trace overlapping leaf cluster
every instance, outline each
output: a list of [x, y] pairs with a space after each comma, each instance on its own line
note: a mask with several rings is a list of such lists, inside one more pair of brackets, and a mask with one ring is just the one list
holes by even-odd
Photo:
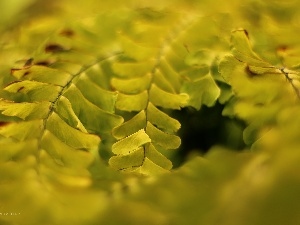
[[263, 127], [270, 126], [276, 123], [276, 115], [284, 108], [298, 103], [299, 99], [299, 72], [288, 69], [279, 65], [273, 65], [259, 57], [252, 49], [245, 30], [235, 30], [232, 35], [232, 55], [228, 55], [223, 58], [220, 64], [220, 71], [224, 78], [232, 85], [235, 96], [234, 100], [227, 106], [229, 107], [233, 106], [234, 115], [235, 114], [249, 123], [244, 136], [246, 142], [250, 144], [254, 142], [256, 138], [255, 133]]
[[[97, 39], [86, 27], [82, 29], [79, 25], [67, 28], [62, 28], [51, 31], [33, 27], [31, 31], [21, 36], [21, 41], [27, 43], [28, 35], [39, 35], [41, 43], [28, 49], [20, 60], [19, 64], [11, 68], [11, 72], [3, 81], [4, 86], [1, 96], [0, 108], [1, 112], [0, 144], [1, 158], [1, 206], [7, 211], [21, 213], [23, 221], [27, 217], [27, 224], [32, 224], [31, 209], [36, 210], [36, 214], [45, 214], [45, 218], [41, 218], [34, 222], [45, 224], [50, 215], [56, 214], [69, 200], [73, 201], [71, 196], [77, 192], [77, 201], [86, 204], [93, 199], [97, 199], [93, 204], [98, 205], [105, 200], [100, 192], [90, 190], [93, 180], [89, 168], [95, 163], [101, 165], [98, 154], [100, 140], [109, 137], [112, 129], [123, 122], [123, 118], [114, 113], [117, 94], [107, 90], [109, 75], [107, 71], [107, 62], [117, 54], [113, 48], [106, 56], [100, 44], [93, 53], [88, 50], [97, 46]], [[44, 198], [45, 204], [56, 195], [58, 200], [45, 209], [39, 201]], [[73, 220], [58, 214], [51, 223], [60, 223], [64, 220]], [[14, 198], [6, 198], [18, 190], [22, 186], [21, 195]], [[63, 210], [80, 210], [81, 205], [69, 206]], [[98, 206], [90, 212], [90, 216], [100, 211]], [[27, 208], [28, 198], [33, 200]], [[88, 217], [84, 216], [83, 220], [88, 221]], [[6, 85], [5, 80], [10, 80]], [[21, 218], [16, 216], [17, 221]]]
[[[131, 19], [135, 22], [131, 24], [125, 30], [120, 32], [120, 38], [124, 52], [117, 62], [113, 63], [112, 68], [115, 75], [111, 82], [114, 89], [118, 90], [118, 98], [116, 104], [118, 110], [137, 113], [123, 124], [113, 130], [113, 134], [119, 141], [112, 146], [112, 150], [117, 156], [110, 158], [110, 164], [117, 169], [138, 171], [142, 173], [149, 174], [172, 169], [172, 164], [161, 152], [171, 149], [177, 149], [180, 145], [180, 138], [173, 134], [180, 128], [180, 123], [162, 110], [167, 109], [177, 110], [190, 105], [200, 109], [202, 104], [213, 105], [219, 94], [219, 90], [209, 73], [207, 65], [199, 65], [202, 59], [197, 58], [201, 51], [195, 46], [191, 46], [193, 51], [191, 54], [184, 43], [189, 43], [193, 45], [194, 37], [190, 35], [194, 29], [203, 25], [201, 18], [189, 18], [185, 15], [156, 11], [149, 9], [142, 9]], [[199, 70], [200, 66], [204, 67], [204, 72]]]
[[[285, 224], [295, 224], [299, 222], [299, 165], [299, 55], [299, 7], [296, 1], [245, 1], [243, 5], [237, 0], [229, 4], [223, 1], [176, 0], [171, 2], [156, 0], [150, 2], [132, 1], [97, 2], [90, 0], [86, 4], [72, 0], [54, 1], [44, 13], [32, 13], [32, 9], [41, 7], [42, 1], [26, 1], [0, 20], [0, 30], [5, 31], [0, 41], [0, 85], [2, 89], [0, 95], [0, 223], [7, 224], [133, 224]], [[201, 109], [202, 105], [213, 106], [217, 100], [224, 105], [223, 114], [243, 120], [247, 126], [244, 132], [244, 139], [251, 149], [237, 154], [217, 146], [203, 157], [196, 157], [175, 171], [171, 169], [170, 150], [178, 148], [181, 142], [176, 133], [183, 122], [170, 117], [172, 111], [187, 107]], [[10, 20], [26, 7], [22, 15], [6, 25]], [[13, 213], [9, 216], [3, 216], [5, 212]]]
[[[10, 74], [6, 71], [3, 76], [0, 108], [1, 114], [0, 142], [2, 175], [2, 183], [1, 201], [6, 210], [19, 211], [24, 215], [29, 213], [30, 209], [41, 208], [36, 212], [48, 215], [36, 221], [41, 223], [59, 210], [70, 199], [64, 190], [79, 191], [78, 201], [88, 202], [92, 196], [98, 196], [95, 205], [103, 201], [102, 191], [91, 191], [91, 187], [96, 184], [94, 179], [106, 176], [107, 169], [101, 171], [104, 167], [99, 159], [99, 147], [111, 143], [114, 137], [118, 141], [112, 145], [112, 152], [118, 155], [112, 157], [109, 162], [113, 168], [145, 174], [159, 174], [172, 168], [172, 162], [161, 152], [180, 147], [180, 138], [174, 134], [180, 127], [180, 123], [169, 116], [167, 110], [178, 110], [189, 105], [200, 108], [202, 104], [213, 105], [219, 94], [219, 90], [206, 68], [201, 78], [197, 78], [197, 57], [199, 46], [193, 47], [193, 56], [183, 43], [197, 44], [196, 37], [189, 35], [196, 26], [205, 26], [200, 18], [187, 18], [186, 14], [170, 13], [143, 8], [135, 12], [121, 10], [111, 13], [104, 13], [80, 22], [71, 22], [58, 28], [57, 22], [47, 19], [47, 26], [32, 25], [27, 32], [21, 35], [18, 41], [24, 46], [19, 56], [15, 59], [16, 63], [11, 65]], [[38, 207], [39, 202], [32, 202], [27, 210], [23, 207], [26, 198], [41, 199], [45, 194], [48, 198], [58, 195], [58, 204], [50, 204], [49, 210], [43, 207]], [[20, 185], [24, 187], [21, 199], [4, 198]], [[68, 219], [59, 216], [53, 219], [54, 223]], [[88, 215], [93, 215], [100, 208], [95, 206]], [[37, 193], [31, 185], [38, 185], [40, 189]], [[203, 101], [195, 95], [198, 91], [203, 97]], [[39, 43], [33, 44], [30, 38], [35, 38]], [[16, 49], [8, 47], [8, 55]], [[33, 218], [29, 216], [28, 224], [32, 223]], [[81, 195], [87, 195], [86, 200], [81, 199]], [[77, 210], [81, 203], [71, 210]], [[125, 123], [120, 115], [127, 118]], [[134, 112], [127, 116], [125, 112]], [[87, 222], [87, 216], [82, 219]]]
[[[219, 90], [209, 72], [209, 65], [202, 63], [201, 55], [206, 44], [198, 45], [197, 37], [191, 35], [195, 29], [205, 27], [207, 21], [195, 16], [188, 16], [184, 13], [171, 13], [144, 8], [133, 13], [121, 10], [115, 13], [105, 13], [85, 21], [81, 24], [76, 24], [57, 30], [46, 30], [51, 37], [40, 45], [26, 49], [28, 57], [20, 61], [20, 65], [11, 69], [11, 73], [14, 77], [9, 85], [5, 84], [1, 110], [5, 120], [12, 123], [2, 127], [3, 137], [17, 137], [21, 135], [10, 133], [16, 126], [24, 128], [19, 131], [23, 136], [18, 139], [22, 141], [32, 137], [37, 139], [38, 158], [41, 149], [45, 149], [44, 138], [52, 134], [65, 144], [74, 149], [86, 150], [97, 149], [100, 139], [94, 134], [109, 140], [110, 132], [119, 141], [112, 146], [112, 152], [118, 155], [111, 158], [110, 163], [115, 169], [132, 170], [147, 174], [172, 169], [172, 163], [161, 153], [169, 149], [177, 149], [180, 145], [180, 138], [173, 134], [180, 128], [180, 123], [170, 117], [164, 109], [178, 110], [189, 105], [199, 109], [202, 104], [213, 105], [219, 95]], [[120, 125], [123, 119], [117, 115], [120, 111], [139, 112]], [[101, 35], [109, 26], [113, 27], [110, 34]], [[48, 147], [50, 152], [55, 148], [55, 154], [59, 154], [60, 147]], [[49, 154], [59, 163], [59, 156]], [[34, 36], [37, 31], [33, 30], [28, 34]], [[30, 134], [38, 127], [41, 131]], [[123, 18], [117, 17], [116, 13], [123, 14]], [[15, 117], [26, 122], [15, 121]]]

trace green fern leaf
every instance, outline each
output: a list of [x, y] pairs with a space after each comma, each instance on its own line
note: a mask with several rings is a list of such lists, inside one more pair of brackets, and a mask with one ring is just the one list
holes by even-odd
[[17, 103], [5, 100], [0, 100], [0, 110], [2, 114], [7, 116], [14, 117], [14, 116], [23, 119], [41, 119], [46, 118], [51, 104], [52, 103], [44, 101], [42, 102], [25, 102]]
[[[156, 107], [162, 107], [168, 109], [179, 109], [187, 105], [188, 95], [179, 93], [180, 86], [182, 82], [179, 73], [175, 71], [167, 60], [162, 59], [166, 53], [160, 52], [165, 48], [164, 44], [159, 41], [157, 47], [153, 47], [154, 41], [149, 39], [148, 34], [153, 36], [153, 32], [159, 30], [163, 32], [161, 36], [163, 39], [166, 31], [151, 20], [146, 19], [142, 16], [146, 11], [140, 10], [137, 15], [137, 20], [140, 20], [140, 24], [130, 24], [133, 29], [127, 29], [121, 36], [122, 44], [125, 54], [118, 61], [113, 64], [112, 68], [116, 76], [111, 82], [113, 87], [120, 92], [116, 104], [116, 108], [122, 111], [135, 112], [138, 113], [118, 127], [113, 130], [113, 135], [119, 140], [112, 146], [112, 152], [118, 155], [112, 157], [109, 162], [114, 168], [126, 171], [136, 172], [144, 174], [150, 174], [154, 171], [160, 171], [169, 170], [171, 162], [159, 152], [159, 148], [164, 149], [175, 149], [179, 147], [180, 143], [180, 139], [176, 136], [167, 132], [173, 133], [179, 129], [180, 125], [178, 121], [170, 117]], [[162, 16], [156, 22], [169, 18], [165, 13], [156, 12]], [[143, 32], [146, 28], [150, 28], [149, 32]]]
[[156, 107], [150, 102], [148, 105], [147, 110], [147, 114], [149, 122], [156, 126], [162, 130], [167, 132], [168, 133], [173, 133], [177, 132], [180, 128], [180, 123], [176, 120], [172, 118], [165, 113], [160, 110]]
[[218, 86], [216, 84], [214, 80], [210, 75], [208, 72], [207, 76], [191, 82], [186, 82], [183, 86], [181, 90], [183, 91], [181, 92], [189, 93], [190, 98], [189, 103], [189, 105], [199, 110], [201, 105], [204, 104], [208, 106], [213, 106], [220, 95], [220, 90]]
[[77, 87], [73, 83], [63, 95], [72, 102], [76, 102], [72, 107], [76, 115], [79, 115], [80, 120], [84, 124], [86, 128], [94, 133], [102, 134], [100, 133], [108, 132], [112, 130], [112, 128], [116, 126], [122, 122], [122, 118], [111, 113], [103, 110], [86, 99]]
[[293, 71], [275, 66], [260, 58], [252, 49], [248, 38], [244, 30], [238, 30], [232, 33], [232, 55], [227, 55], [221, 60], [219, 68], [221, 73], [224, 78], [232, 87], [236, 99], [233, 105], [234, 114], [248, 122], [249, 126], [244, 130], [244, 138], [247, 144], [252, 144], [257, 138], [257, 132], [264, 127], [269, 126], [276, 123], [276, 115], [284, 108], [295, 103], [299, 94], [299, 86], [297, 86], [299, 79], [298, 71]]
[[143, 145], [150, 142], [151, 140], [144, 130], [142, 129], [137, 132], [115, 143], [112, 147], [112, 151], [116, 154], [120, 154], [124, 155], [136, 150]]
[[30, 120], [32, 121], [27, 121], [11, 123], [8, 124], [0, 127], [0, 135], [7, 138], [11, 137], [12, 138], [19, 141], [22, 141], [39, 138], [43, 124], [43, 120]]
[[168, 108], [173, 109], [180, 109], [185, 106], [186, 106], [189, 98], [190, 97], [186, 94], [175, 94], [167, 92], [161, 89], [154, 84], [152, 84], [152, 85], [149, 92], [149, 99], [155, 106]]
[[125, 79], [113, 78], [111, 81], [113, 87], [121, 92], [125, 94], [135, 94], [140, 93], [148, 88], [151, 82], [151, 76], [150, 74], [145, 76], [129, 79]]
[[[45, 31], [35, 27], [34, 31], [29, 30], [26, 35], [35, 35], [36, 28], [41, 38], [35, 37], [42, 45], [36, 45], [26, 51], [26, 56], [20, 57], [33, 57], [27, 65], [14, 67], [11, 71], [12, 76], [8, 78], [1, 92], [0, 109], [1, 116], [0, 133], [0, 171], [1, 175], [0, 210], [4, 204], [5, 210], [18, 211], [23, 215], [14, 219], [18, 225], [27, 220], [26, 224], [44, 224], [48, 217], [52, 224], [68, 223], [77, 224], [75, 220], [61, 216], [53, 216], [53, 214], [58, 215], [62, 212], [78, 210], [93, 199], [100, 199], [93, 202], [94, 208], [87, 213], [94, 216], [105, 199], [100, 190], [96, 191], [90, 190], [94, 180], [91, 170], [92, 165], [101, 168], [97, 173], [103, 172], [105, 167], [99, 159], [99, 147], [101, 139], [105, 142], [111, 139], [111, 130], [123, 122], [123, 118], [114, 114], [118, 94], [110, 89], [110, 74], [109, 67], [111, 59], [119, 54], [113, 50], [109, 51], [110, 55], [104, 54], [102, 49], [88, 53], [89, 46], [82, 43], [80, 39], [96, 44], [96, 37], [92, 36], [75, 26], [76, 38], [71, 39], [62, 36], [60, 28], [49, 35], [49, 30]], [[19, 187], [22, 187], [22, 192], [17, 199], [10, 194], [18, 192]], [[32, 210], [43, 217], [32, 217]], [[90, 218], [84, 218], [85, 222]]]
[[[200, 18], [189, 18], [183, 14], [176, 14], [160, 11], [139, 9], [131, 23], [127, 25], [126, 29], [120, 31], [120, 38], [124, 54], [111, 64], [114, 75], [111, 81], [111, 86], [119, 92], [116, 104], [117, 112], [121, 115], [125, 112], [135, 112], [123, 124], [113, 129], [113, 135], [118, 141], [114, 144], [112, 149], [115, 154], [109, 161], [111, 166], [119, 170], [139, 172], [146, 174], [151, 174], [150, 168], [157, 172], [172, 169], [172, 163], [162, 153], [170, 149], [177, 149], [182, 141], [175, 134], [180, 127], [180, 123], [169, 116], [165, 110], [179, 110], [184, 107], [191, 106], [199, 109], [203, 103], [212, 106], [220, 95], [220, 91], [209, 71], [204, 79], [197, 74], [193, 79], [189, 78], [199, 68], [187, 58], [192, 58], [183, 43], [194, 43], [194, 36], [190, 37], [196, 27], [205, 25]], [[160, 16], [152, 20], [144, 14], [153, 13]], [[207, 64], [211, 64], [215, 56], [210, 56], [210, 60], [205, 59]], [[170, 24], [174, 25], [170, 29]], [[130, 165], [131, 159], [133, 163]]]
[[149, 122], [147, 122], [147, 125], [145, 129], [151, 139], [153, 144], [156, 146], [158, 145], [159, 146], [164, 148], [165, 149], [175, 149], [179, 147], [181, 143], [180, 139], [178, 136], [166, 133], [157, 128]]
[[182, 75], [187, 79], [181, 87], [181, 91], [189, 94], [190, 98], [189, 101], [189, 105], [199, 110], [203, 104], [209, 106], [213, 106], [220, 95], [220, 89], [216, 83], [211, 71], [210, 70], [216, 57], [214, 54], [207, 50], [201, 50], [187, 56], [185, 60], [186, 64], [190, 66], [188, 70], [183, 72]]
[[19, 80], [24, 80], [40, 82], [56, 85], [60, 86], [64, 86], [68, 83], [72, 76], [72, 75], [60, 70], [54, 69], [48, 67], [40, 66], [36, 66], [36, 65], [29, 68], [27, 68], [15, 71], [11, 74]]
[[24, 95], [23, 98], [28, 99], [29, 102], [40, 101], [47, 101], [45, 100], [55, 101], [56, 97], [59, 95], [60, 87], [57, 85], [55, 85], [44, 83], [33, 81], [25, 80], [23, 81], [15, 82], [11, 84], [4, 88], [5, 91], [12, 93], [20, 93]]
[[87, 133], [87, 131], [73, 110], [70, 101], [66, 97], [62, 96], [61, 96], [59, 101], [57, 103], [56, 110], [60, 116], [64, 121], [72, 127], [73, 127], [83, 132], [83, 133]]
[[[136, 169], [135, 169], [130, 172], [136, 172], [141, 174], [150, 175], [160, 175], [164, 173], [168, 172], [168, 170], [164, 168], [163, 168], [156, 163], [155, 163], [147, 157], [146, 156], [143, 162], [142, 166], [141, 166]], [[155, 161], [157, 161], [156, 157], [155, 156]]]
[[125, 122], [121, 125], [113, 129], [113, 131], [112, 131], [115, 138], [120, 139], [124, 138], [138, 131], [143, 129], [146, 125], [146, 115], [144, 111], [141, 111], [128, 121]]
[[146, 108], [148, 96], [147, 91], [144, 91], [138, 94], [132, 95], [119, 94], [118, 97], [116, 104], [116, 108], [123, 111], [130, 111], [128, 112], [135, 111], [140, 111]]
[[109, 162], [112, 167], [118, 170], [124, 170], [124, 168], [138, 167], [143, 164], [144, 158], [144, 149], [141, 147], [132, 152], [131, 154], [123, 154], [119, 156], [114, 156], [110, 158]]
[[88, 134], [83, 133], [80, 131], [70, 126], [61, 119], [58, 114], [54, 113], [47, 119], [46, 126], [47, 130], [48, 130], [52, 133], [62, 141], [64, 142], [75, 149], [88, 149], [95, 148], [99, 143], [99, 137]]

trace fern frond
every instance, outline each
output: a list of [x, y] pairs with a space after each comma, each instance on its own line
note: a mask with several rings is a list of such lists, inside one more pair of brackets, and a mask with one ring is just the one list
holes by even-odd
[[[152, 114], [152, 123], [148, 120], [149, 109], [158, 111], [171, 121], [175, 121], [154, 106], [160, 106], [165, 108], [178, 109], [185, 106], [187, 102], [188, 96], [183, 94], [165, 91], [158, 87], [155, 82], [156, 73], [161, 73], [159, 64], [162, 62], [164, 43], [158, 43], [158, 47], [153, 47], [146, 34], [145, 29], [152, 29], [148, 34], [153, 35], [153, 30], [161, 30], [164, 34], [160, 37], [164, 38], [166, 31], [157, 24], [152, 24], [151, 20], [146, 21], [142, 18], [144, 11], [140, 11], [136, 18], [140, 21], [135, 25], [131, 24], [132, 28], [127, 35], [122, 33], [121, 38], [126, 57], [120, 58], [119, 61], [113, 64], [113, 70], [116, 75], [112, 80], [112, 84], [115, 89], [120, 92], [117, 99], [116, 108], [121, 111], [138, 112], [137, 114], [118, 127], [113, 130], [113, 135], [119, 140], [113, 145], [112, 150], [116, 155], [110, 159], [110, 165], [117, 169], [125, 171], [134, 171], [140, 173], [148, 174], [152, 172], [148, 168], [157, 168], [153, 171], [163, 171], [165, 168], [159, 166], [156, 160], [160, 158], [155, 155], [161, 156], [163, 160], [170, 163], [168, 159], [160, 153], [158, 149], [154, 147], [154, 143], [161, 147], [164, 147], [163, 142], [168, 140], [162, 140], [161, 137], [169, 137], [169, 134], [154, 127], [153, 123], [155, 123], [157, 114]], [[170, 87], [174, 88], [171, 80], [167, 82]], [[174, 148], [180, 147], [180, 138], [178, 143]], [[168, 18], [162, 13], [162, 19]], [[150, 151], [157, 154], [146, 154]], [[179, 75], [175, 73], [174, 79]], [[149, 159], [146, 155], [151, 155]], [[155, 124], [160, 124], [160, 121]], [[164, 75], [161, 76], [166, 79]]]
[[276, 65], [273, 65], [259, 56], [253, 51], [245, 30], [237, 30], [232, 33], [232, 54], [224, 56], [219, 67], [221, 73], [225, 80], [230, 84], [235, 95], [234, 105], [232, 103], [234, 114], [248, 122], [249, 126], [244, 130], [244, 138], [246, 143], [251, 144], [257, 139], [257, 134], [258, 130], [276, 123], [276, 117], [282, 109], [295, 104], [298, 100], [300, 86], [298, 86], [299, 80], [299, 72], [286, 69]]
[[[103, 32], [96, 32], [100, 26], [96, 25], [91, 28], [84, 21], [80, 23], [73, 23], [64, 28], [57, 29], [61, 24], [53, 28], [49, 26], [45, 29], [38, 27], [28, 31], [20, 37], [20, 41], [27, 47], [25, 56], [31, 60], [24, 60], [24, 65], [18, 65], [11, 69], [12, 76], [6, 79], [11, 82], [4, 86], [1, 96], [0, 110], [1, 114], [0, 139], [0, 149], [6, 149], [3, 166], [15, 161], [27, 167], [16, 172], [16, 177], [11, 174], [7, 174], [10, 184], [16, 181], [24, 187], [24, 193], [29, 188], [26, 186], [41, 179], [41, 192], [47, 192], [50, 186], [50, 195], [62, 194], [62, 202], [67, 195], [60, 193], [60, 187], [83, 191], [87, 197], [91, 193], [88, 187], [92, 185], [93, 178], [89, 171], [90, 167], [96, 163], [101, 164], [98, 159], [99, 144], [102, 138], [106, 142], [110, 140], [112, 128], [123, 123], [123, 118], [114, 114], [117, 95], [110, 87], [111, 72], [110, 61], [121, 53], [114, 43], [113, 33], [102, 36]], [[103, 21], [108, 25], [113, 22], [117, 26], [124, 24], [116, 16]], [[25, 178], [28, 170], [34, 171], [37, 175], [29, 179]], [[29, 45], [31, 34], [38, 43], [34, 45]], [[104, 14], [100, 14], [94, 21], [99, 20], [103, 24], [102, 17], [108, 17]], [[27, 205], [10, 199], [15, 205]], [[0, 195], [1, 202], [6, 205], [7, 201], [2, 201], [5, 195]], [[66, 36], [64, 31], [69, 31], [72, 35]], [[39, 208], [33, 202], [33, 208]], [[25, 160], [30, 160], [28, 167]], [[27, 210], [20, 210], [25, 214]], [[6, 181], [1, 178], [1, 183]], [[28, 193], [28, 197], [34, 194]]]
[[[177, 149], [181, 142], [179, 137], [174, 134], [180, 127], [180, 123], [168, 115], [164, 110], [179, 110], [184, 107], [191, 106], [199, 109], [202, 104], [213, 105], [219, 95], [219, 89], [210, 75], [203, 79], [198, 77], [193, 80], [186, 78], [195, 66], [187, 63], [186, 59], [189, 53], [184, 46], [185, 42], [192, 42], [187, 37], [194, 32], [192, 28], [199, 25], [202, 18], [188, 18], [183, 14], [168, 13], [161, 11], [139, 9], [132, 23], [128, 25], [127, 29], [120, 31], [120, 38], [124, 54], [111, 66], [115, 75], [110, 82], [119, 93], [115, 107], [120, 111], [129, 112], [134, 112], [134, 115], [121, 125], [113, 129], [113, 135], [118, 141], [113, 146], [113, 151], [116, 155], [110, 159], [110, 164], [115, 168], [125, 171], [133, 171], [147, 174], [151, 174], [150, 167], [155, 171], [169, 171], [172, 167], [172, 163], [163, 153], [170, 149]], [[199, 90], [203, 93], [203, 98], [199, 97]], [[122, 145], [122, 151], [116, 150]], [[204, 96], [206, 91], [208, 96]]]
[[[110, 137], [112, 129], [123, 122], [123, 118], [114, 114], [117, 97], [117, 93], [107, 88], [109, 83], [104, 81], [109, 79], [108, 64], [111, 59], [119, 54], [112, 51], [105, 56], [100, 49], [99, 54], [94, 52], [87, 56], [87, 46], [77, 44], [79, 38], [87, 39], [91, 37], [85, 34], [80, 34], [80, 30], [75, 30], [77, 38], [66, 41], [60, 34], [60, 29], [34, 52], [28, 52], [34, 57], [30, 62], [11, 71], [12, 81], [4, 87], [1, 93], [0, 108], [1, 117], [0, 132], [0, 171], [6, 171], [6, 175], [1, 177], [0, 181], [1, 185], [0, 199], [5, 208], [14, 207], [13, 211], [19, 210], [23, 214], [23, 218], [30, 214], [30, 208], [26, 209], [25, 197], [34, 200], [29, 204], [36, 210], [48, 214], [54, 213], [53, 209], [64, 207], [66, 199], [76, 191], [78, 192], [77, 200], [86, 204], [89, 200], [84, 200], [79, 196], [89, 196], [93, 198], [99, 198], [99, 192], [94, 192], [89, 189], [93, 182], [90, 167], [97, 161], [100, 141]], [[22, 186], [23, 194], [20, 199], [6, 199], [8, 185], [13, 189], [17, 186]], [[45, 199], [46, 203], [50, 197], [56, 199], [56, 203], [51, 204], [50, 209], [45, 212], [43, 207], [38, 206], [39, 202], [33, 199]], [[55, 223], [63, 220], [59, 218]]]

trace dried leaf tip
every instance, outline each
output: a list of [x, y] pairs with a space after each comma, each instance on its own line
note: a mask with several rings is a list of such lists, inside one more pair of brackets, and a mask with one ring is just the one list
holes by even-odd
[[75, 33], [73, 30], [69, 29], [65, 29], [61, 31], [60, 34], [62, 36], [64, 36], [70, 38], [74, 37]]
[[247, 38], [250, 39], [249, 34], [247, 30], [242, 28], [238, 28], [240, 29], [233, 30], [232, 33], [237, 32], [244, 32]]
[[67, 51], [64, 47], [59, 44], [49, 44], [45, 46], [45, 52], [48, 53], [58, 53], [62, 52]]

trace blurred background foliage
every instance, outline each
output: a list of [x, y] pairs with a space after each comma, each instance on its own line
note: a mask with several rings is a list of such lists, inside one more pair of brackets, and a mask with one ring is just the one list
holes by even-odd
[[[218, 65], [223, 56], [230, 53], [231, 31], [240, 28], [246, 29], [254, 51], [264, 60], [276, 66], [299, 71], [300, 41], [298, 36], [300, 29], [300, 5], [298, 0], [262, 0], [233, 0], [229, 1], [191, 0], [127, 0], [100, 1], [94, 0], [2, 0], [0, 4], [0, 82], [1, 88], [12, 80], [8, 72], [21, 60], [23, 62], [52, 32], [76, 21], [82, 21], [85, 26], [93, 29], [93, 18], [100, 14], [115, 14], [116, 20], [110, 24], [119, 24], [126, 17], [121, 12], [133, 12], [140, 8], [150, 8], [158, 11], [163, 10], [199, 16], [204, 19], [206, 26], [200, 26], [195, 34], [200, 46], [205, 46], [217, 56], [209, 69], [221, 89], [221, 96], [213, 107], [203, 106], [200, 110], [186, 109], [172, 113], [183, 125], [179, 133], [182, 139], [182, 145], [178, 153], [173, 159], [177, 167], [169, 174], [153, 178], [146, 178], [120, 174], [99, 163], [90, 169], [95, 183], [85, 190], [62, 187], [54, 190], [55, 197], [41, 191], [38, 182], [29, 182], [25, 179], [39, 180], [33, 172], [29, 173], [10, 190], [6, 189], [0, 183], [0, 195], [2, 199], [10, 200], [11, 204], [0, 203], [0, 224], [18, 225], [57, 224], [87, 225], [106, 224], [137, 224], [180, 225], [184, 224], [265, 225], [300, 224], [300, 151], [300, 112], [299, 101], [294, 99], [294, 95], [285, 93], [268, 85], [273, 79], [265, 80], [265, 91], [271, 90], [275, 96], [270, 103], [259, 104], [251, 98], [243, 98], [243, 85], [246, 80], [253, 83], [253, 95], [265, 96], [261, 89], [255, 87], [259, 79], [243, 78], [248, 74], [240, 72], [233, 74], [235, 82], [228, 84], [219, 73]], [[32, 162], [28, 159], [25, 163], [8, 174], [18, 174]], [[110, 34], [110, 26], [98, 30]], [[5, 212], [22, 214], [13, 216], [4, 216]], [[5, 181], [6, 171], [1, 171], [0, 176]], [[232, 93], [229, 84], [236, 88], [237, 92]], [[289, 85], [282, 79], [282, 86]], [[276, 103], [276, 110], [272, 108]]]

